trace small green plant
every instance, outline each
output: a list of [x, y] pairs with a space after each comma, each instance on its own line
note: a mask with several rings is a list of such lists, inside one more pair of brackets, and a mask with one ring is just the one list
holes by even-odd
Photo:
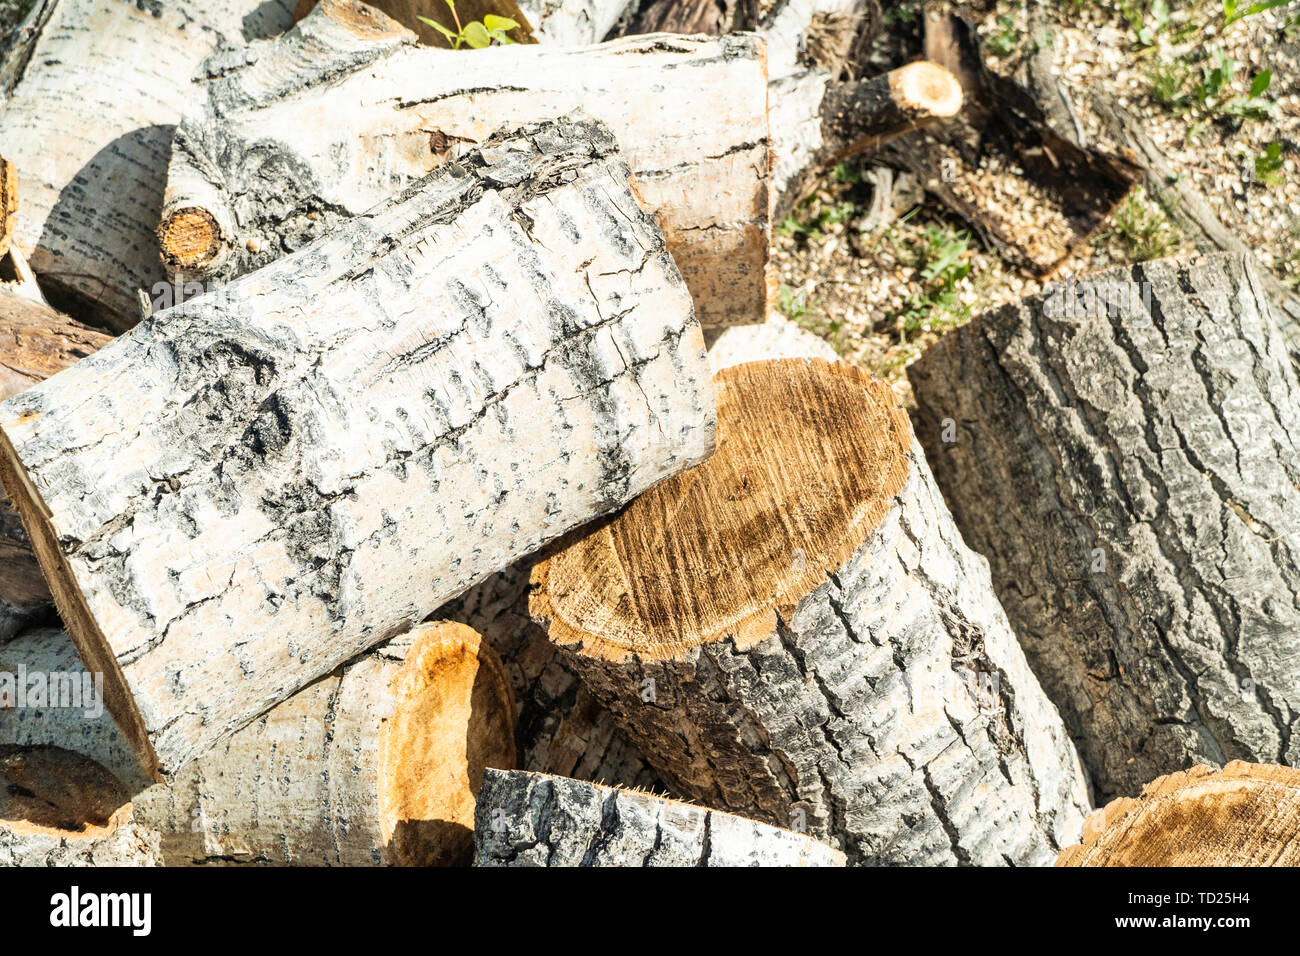
[[838, 354], [845, 355], [847, 328], [844, 320], [819, 317], [819, 310], [816, 302], [810, 300], [806, 291], [802, 289], [797, 291], [782, 283], [778, 290], [778, 310], [787, 318], [802, 328], [817, 335], [829, 342]]
[[961, 324], [971, 317], [971, 306], [961, 304], [956, 284], [970, 275], [971, 235], [967, 232], [946, 226], [930, 225], [922, 232], [920, 246], [915, 248], [913, 260], [918, 267], [923, 290], [908, 297], [903, 309], [892, 317], [897, 325], [901, 342], [905, 344], [918, 334], [925, 332], [940, 332]]
[[851, 201], [823, 207], [813, 219], [802, 223], [792, 211], [779, 225], [778, 230], [784, 237], [805, 237], [811, 240], [823, 238], [828, 227], [851, 219], [857, 213], [857, 205]]
[[1184, 91], [1191, 72], [1190, 67], [1178, 60], [1169, 61], [1157, 60], [1155, 64], [1148, 70], [1146, 76], [1148, 92], [1153, 100], [1169, 108], [1178, 109], [1187, 105], [1188, 99]]
[[1253, 77], [1247, 95], [1233, 95], [1232, 90], [1238, 64], [1219, 49], [1210, 63], [1203, 65], [1201, 79], [1194, 84], [1192, 99], [1205, 111], [1240, 117], [1244, 119], [1265, 119], [1271, 116], [1275, 108], [1275, 103], [1263, 97], [1272, 82], [1272, 71], [1267, 69], [1261, 71]]
[[1152, 0], [1148, 9], [1152, 19], [1149, 24], [1143, 10], [1137, 3], [1121, 3], [1121, 12], [1129, 23], [1135, 34], [1138, 44], [1146, 48], [1155, 44], [1157, 35], [1165, 30], [1169, 23], [1170, 13], [1167, 0]]
[[1015, 53], [1019, 45], [1019, 39], [1014, 27], [1014, 20], [1007, 16], [1001, 16], [996, 20], [1000, 30], [987, 39], [986, 44], [994, 55], [1004, 58], [1010, 56]]
[[1280, 142], [1271, 142], [1258, 154], [1253, 158], [1253, 168], [1255, 181], [1274, 186], [1283, 186], [1284, 180], [1281, 171], [1283, 167], [1282, 148]]
[[1117, 237], [1123, 244], [1131, 262], [1141, 262], [1163, 257], [1176, 249], [1181, 239], [1179, 231], [1158, 206], [1148, 200], [1140, 186], [1116, 209], [1111, 219], [1112, 227], [1097, 238], [1098, 242]]
[[520, 25], [511, 18], [490, 14], [485, 15], [482, 21], [473, 21], [462, 25], [453, 0], [444, 0], [451, 13], [457, 29], [453, 31], [428, 17], [418, 16], [417, 19], [441, 33], [452, 45], [452, 49], [457, 50], [466, 45], [475, 49], [485, 48], [495, 43], [499, 45], [510, 45], [516, 42], [507, 35], [508, 31], [516, 28]]
[[1226, 27], [1240, 20], [1267, 10], [1285, 6], [1294, 0], [1259, 0], [1244, 6], [1237, 0], [1222, 0], [1223, 24]]

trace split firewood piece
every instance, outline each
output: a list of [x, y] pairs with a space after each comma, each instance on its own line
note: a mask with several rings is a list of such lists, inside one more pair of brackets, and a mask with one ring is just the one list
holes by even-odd
[[1072, 731], [1101, 800], [1136, 793], [1145, 781], [1190, 764], [1246, 759], [1295, 765], [1300, 759], [1300, 655], [1291, 636], [1300, 632], [1300, 452], [1295, 424], [1300, 418], [1300, 388], [1252, 260], [1220, 253], [1194, 265], [1163, 261], [1103, 272], [992, 312], [946, 336], [908, 371], [918, 405], [918, 432], [962, 533], [991, 562], [994, 584], [1036, 671]]
[[83, 660], [105, 676], [108, 703], [148, 770], [166, 775], [315, 678], [410, 626], [484, 576], [711, 454], [713, 403], [699, 325], [655, 223], [636, 203], [613, 138], [602, 125], [569, 117], [502, 134], [308, 247], [213, 293], [160, 312], [93, 356], [0, 406], [0, 469]]
[[845, 866], [845, 854], [805, 835], [725, 813], [645, 793], [601, 786], [581, 781], [535, 773], [487, 771], [479, 797], [475, 831], [476, 866], [589, 867], [626, 867]]
[[1055, 711], [1030, 671], [991, 589], [985, 563], [963, 546], [889, 387], [844, 364], [792, 359], [735, 366], [715, 376], [719, 405], [719, 450], [707, 463], [644, 494], [613, 519], [579, 533], [534, 569], [531, 609], [555, 642], [569, 648], [574, 666], [596, 698], [608, 706], [672, 791], [702, 803], [808, 833], [844, 849], [851, 863], [1044, 863], [1074, 839], [1088, 806], [1079, 762]]
[[[781, 219], [813, 189], [816, 179], [836, 163], [859, 153], [874, 151], [893, 138], [958, 114], [964, 101], [960, 83], [946, 68], [930, 61], [917, 61], [876, 77], [849, 83], [806, 82], [787, 90], [775, 112], [789, 117], [799, 131], [794, 148], [777, 152], [778, 161], [773, 183], [777, 201], [774, 219]], [[789, 129], [777, 122], [773, 128]]]
[[[533, 34], [529, 19], [514, 0], [455, 0], [455, 17], [446, 0], [366, 0], [368, 6], [373, 7], [415, 33], [423, 44], [451, 49], [453, 44], [445, 35], [422, 21], [421, 17], [437, 22], [454, 33], [458, 30], [457, 16], [462, 27], [474, 22], [486, 23], [484, 17], [493, 15], [513, 20], [518, 25], [507, 32], [507, 36], [516, 43], [534, 43], [538, 41]], [[319, 0], [298, 0], [294, 13], [295, 20], [301, 20], [315, 8]]]
[[1300, 866], [1300, 773], [1288, 767], [1232, 761], [1220, 771], [1200, 764], [1188, 770], [1160, 777], [1145, 786], [1138, 798], [1120, 797], [1090, 816], [1085, 823], [1082, 844], [1063, 849], [1055, 865], [1071, 867], [1156, 867]]
[[[504, 660], [518, 706], [520, 763], [523, 769], [632, 788], [664, 790], [661, 780], [615, 723], [612, 714], [594, 699], [571, 667], [567, 653], [548, 640], [546, 632], [531, 619], [528, 610], [528, 579], [536, 559], [529, 557], [487, 578], [438, 611], [438, 616], [461, 621], [480, 632]], [[722, 331], [709, 347], [708, 358], [712, 371], [749, 361], [799, 356], [837, 358], [830, 344], [774, 313], [761, 325], [735, 326]]]
[[[163, 864], [258, 863], [280, 865], [467, 865], [472, 859], [475, 797], [485, 768], [514, 768], [514, 703], [500, 660], [475, 631], [458, 623], [442, 622], [422, 626], [359, 657], [275, 707], [182, 770], [170, 785], [142, 790], [142, 777], [126, 761], [135, 757], [110, 716], [50, 702], [38, 709], [28, 699], [0, 724], [0, 750], [36, 752], [63, 733], [64, 746], [90, 758], [95, 766], [130, 775], [121, 803], [134, 797], [129, 813], [139, 829], [160, 834], [159, 851]], [[21, 636], [0, 652], [0, 664], [23, 666], [36, 688], [53, 681], [75, 686], [86, 679], [66, 633], [49, 629]]]
[[23, 748], [0, 745], [0, 866], [151, 866], [159, 864], [159, 834], [135, 823], [127, 790], [106, 769], [81, 754], [55, 747]]
[[[22, 295], [0, 290], [0, 327], [6, 332], [0, 339], [0, 401], [21, 392], [111, 342], [111, 337], [83, 326], [44, 304]], [[0, 490], [0, 641], [5, 640], [50, 611], [50, 592], [19, 518], [5, 494]]]
[[80, 318], [121, 332], [138, 321], [136, 292], [163, 279], [155, 238], [173, 130], [190, 93], [190, 77], [215, 44], [240, 45], [246, 36], [274, 36], [292, 23], [286, 4], [247, 0], [184, 0], [147, 4], [90, 0], [48, 0], [35, 4], [0, 69], [0, 120], [5, 154], [22, 178], [22, 202], [12, 240], [40, 277], [49, 300]]
[[690, 287], [701, 323], [718, 326], [761, 321], [775, 287], [768, 270], [768, 137], [766, 85], [761, 41], [751, 35], [709, 39], [645, 36], [579, 50], [558, 50], [539, 45], [460, 52], [420, 47], [411, 33], [372, 9], [368, 15], [378, 24], [364, 33], [353, 28], [357, 0], [325, 0], [282, 38], [258, 47], [256, 54], [217, 70], [178, 128], [159, 236], [167, 269], [186, 278], [226, 280], [272, 261], [365, 209], [503, 125], [546, 120], [578, 110], [610, 124], [637, 179], [636, 192], [660, 221], [673, 257]]

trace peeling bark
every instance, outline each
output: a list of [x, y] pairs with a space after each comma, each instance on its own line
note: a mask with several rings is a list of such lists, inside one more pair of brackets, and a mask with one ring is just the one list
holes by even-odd
[[719, 450], [707, 463], [652, 490], [608, 522], [578, 533], [533, 571], [532, 609], [598, 700], [608, 707], [672, 790], [701, 803], [806, 832], [844, 849], [851, 863], [1044, 864], [1075, 837], [1089, 804], [1077, 758], [1056, 712], [1031, 674], [990, 586], [986, 564], [962, 545], [906, 420], [887, 389], [851, 367], [809, 359], [734, 366], [715, 378], [719, 399]]
[[775, 285], [768, 271], [768, 135], [766, 86], [761, 42], [749, 34], [708, 40], [661, 36], [633, 38], [594, 48], [561, 51], [543, 46], [496, 48], [465, 53], [419, 47], [411, 33], [372, 9], [365, 31], [354, 28], [356, 0], [325, 0], [290, 32], [233, 60], [217, 57], [207, 63], [207, 81], [177, 131], [159, 235], [168, 272], [188, 278], [227, 280], [267, 263], [323, 234], [504, 125], [545, 120], [580, 111], [610, 125], [636, 178], [636, 192], [661, 223], [669, 249], [691, 290], [701, 324], [722, 326], [762, 320]]
[[995, 311], [948, 335], [908, 371], [918, 404], [918, 432], [964, 537], [990, 561], [999, 596], [1045, 689], [1061, 709], [1101, 798], [1132, 794], [1155, 776], [1199, 763], [1221, 766], [1233, 758], [1293, 765], [1300, 755], [1295, 726], [1300, 705], [1300, 519], [1300, 391], [1255, 264], [1240, 255], [1215, 255], [1193, 265], [1162, 261], [1105, 272]]
[[155, 236], [173, 129], [190, 94], [189, 81], [199, 63], [219, 44], [229, 48], [255, 36], [270, 36], [291, 24], [292, 0], [139, 0], [45, 0], [34, 6], [0, 69], [0, 119], [5, 157], [13, 162], [22, 181], [23, 198], [13, 240], [41, 278], [52, 302], [80, 318], [121, 332], [137, 322], [136, 290], [162, 279]]
[[487, 771], [480, 795], [475, 830], [476, 866], [627, 867], [844, 866], [844, 854], [806, 836], [736, 816], [638, 792], [602, 787], [580, 781], [532, 773]]
[[70, 370], [0, 405], [4, 477], [85, 663], [105, 675], [108, 703], [148, 770], [166, 776], [256, 716], [358, 653], [406, 629], [472, 584], [584, 521], [613, 510], [654, 484], [699, 462], [712, 451], [714, 415], [701, 336], [685, 289], [652, 219], [638, 208], [610, 133], [600, 124], [567, 120], [503, 134], [302, 250], [217, 291], [159, 313]]

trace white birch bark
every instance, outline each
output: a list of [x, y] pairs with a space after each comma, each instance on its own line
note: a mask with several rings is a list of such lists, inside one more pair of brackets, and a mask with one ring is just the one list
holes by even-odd
[[629, 0], [521, 0], [519, 5], [532, 24], [534, 34], [540, 42], [558, 46], [578, 46], [598, 43], [606, 38], [632, 4]]
[[845, 866], [844, 854], [810, 837], [725, 813], [640, 792], [605, 787], [566, 778], [523, 772], [487, 771], [480, 794], [475, 829], [476, 865], [496, 867], [715, 867], [766, 866], [770, 867]]
[[0, 68], [0, 131], [5, 157], [14, 163], [22, 184], [22, 203], [17, 215], [14, 241], [61, 307], [121, 332], [138, 319], [136, 291], [162, 279], [155, 238], [173, 129], [188, 98], [191, 75], [216, 44], [239, 45], [248, 37], [271, 36], [291, 25], [292, 0], [140, 0], [38, 0]]
[[31, 536], [63, 616], [89, 669], [105, 672], [108, 703], [148, 771], [168, 775], [256, 716], [354, 655], [399, 633], [472, 584], [576, 525], [616, 508], [650, 486], [702, 460], [712, 451], [714, 414], [702, 340], [688, 296], [652, 219], [638, 208], [608, 129], [577, 121], [543, 124], [497, 138], [300, 252], [213, 293], [158, 314], [86, 360], [0, 406], [5, 482]]
[[466, 52], [420, 47], [411, 33], [374, 11], [364, 30], [357, 27], [353, 0], [325, 0], [284, 36], [226, 61], [217, 56], [206, 66], [210, 77], [177, 130], [160, 235], [168, 270], [190, 278], [229, 279], [272, 261], [360, 212], [504, 125], [555, 118], [577, 110], [608, 123], [637, 179], [636, 191], [664, 229], [669, 250], [690, 287], [701, 324], [722, 326], [763, 320], [772, 288], [768, 268], [768, 143], [767, 100], [762, 43], [750, 34], [708, 39], [656, 35], [571, 50], [531, 44]]

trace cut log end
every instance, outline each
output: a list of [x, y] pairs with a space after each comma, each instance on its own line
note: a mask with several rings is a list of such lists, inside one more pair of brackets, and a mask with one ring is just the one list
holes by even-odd
[[201, 271], [215, 262], [225, 243], [225, 238], [218, 222], [211, 212], [198, 206], [185, 206], [171, 211], [165, 214], [158, 228], [158, 236], [163, 263], [172, 270], [187, 271]]
[[842, 564], [880, 521], [907, 477], [911, 434], [907, 418], [887, 387], [849, 365], [819, 360], [790, 359], [739, 365], [715, 377], [720, 434], [728, 436], [706, 463], [662, 484], [633, 502], [618, 518], [539, 563], [533, 574], [532, 614], [548, 621], [551, 639], [566, 645], [580, 644], [584, 655], [619, 661], [630, 654], [664, 661], [729, 634], [758, 641], [770, 634], [774, 611], [794, 606]]
[[963, 90], [956, 77], [941, 65], [927, 60], [908, 64], [889, 73], [890, 88], [900, 109], [926, 117], [940, 119], [953, 117], [960, 111], [963, 104]]
[[1082, 843], [1062, 850], [1055, 865], [1069, 867], [1124, 866], [1297, 866], [1300, 859], [1300, 772], [1288, 767], [1233, 761], [1219, 772], [1201, 764], [1186, 771], [1162, 776], [1146, 785], [1138, 798], [1120, 797], [1090, 816], [1085, 824]]
[[500, 659], [473, 629], [452, 621], [422, 626], [412, 634], [412, 646], [394, 682], [395, 712], [382, 729], [379, 789], [380, 824], [392, 861], [400, 865], [464, 865], [472, 860], [475, 801], [486, 768], [513, 769], [515, 765], [515, 706], [509, 682]]

